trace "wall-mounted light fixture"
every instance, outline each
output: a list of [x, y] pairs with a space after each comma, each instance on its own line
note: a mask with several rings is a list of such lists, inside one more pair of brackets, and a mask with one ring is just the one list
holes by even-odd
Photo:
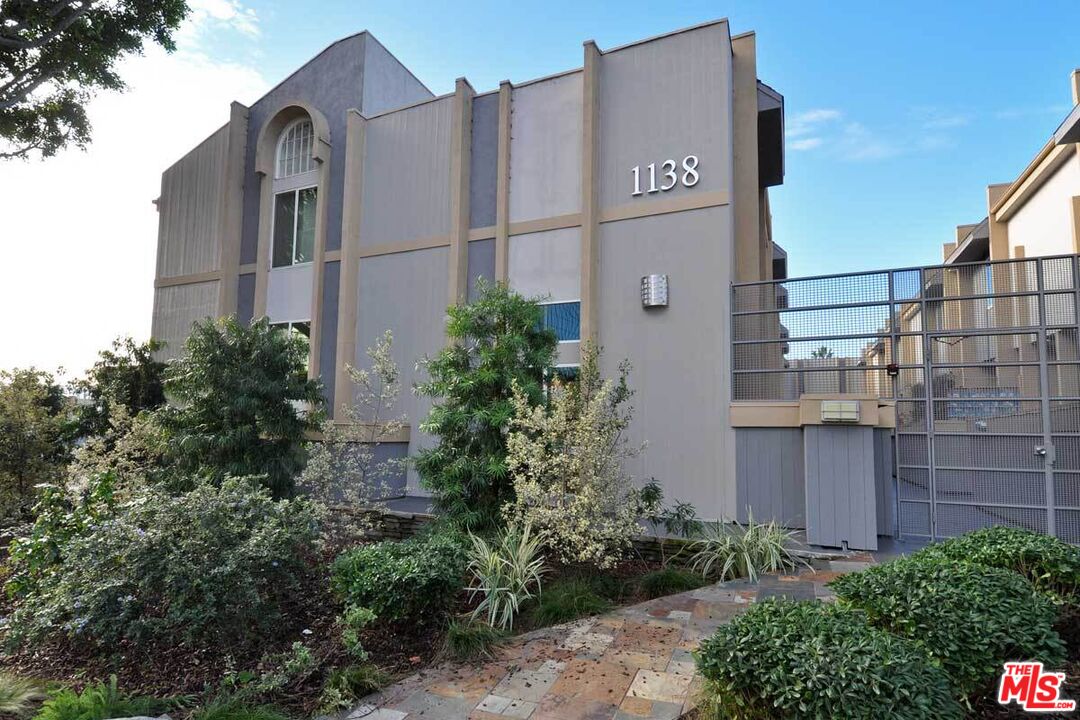
[[652, 274], [641, 277], [641, 300], [643, 308], [647, 308], [666, 307], [668, 304], [668, 276], [664, 274]]
[[821, 419], [822, 423], [858, 423], [860, 419], [860, 405], [858, 401], [850, 400], [822, 400], [820, 405]]

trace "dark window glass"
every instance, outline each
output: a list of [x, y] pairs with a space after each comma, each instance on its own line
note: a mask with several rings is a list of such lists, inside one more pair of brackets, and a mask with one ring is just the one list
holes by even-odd
[[293, 264], [293, 241], [295, 229], [295, 192], [288, 192], [276, 195], [274, 209], [272, 267], [279, 267], [289, 266]]
[[299, 207], [296, 232], [296, 246], [294, 263], [312, 262], [314, 254], [315, 225], [316, 207], [316, 188], [312, 187], [299, 190], [298, 209]]
[[568, 302], [548, 304], [542, 306], [544, 314], [543, 319], [544, 326], [554, 331], [559, 341], [580, 341], [580, 302]]

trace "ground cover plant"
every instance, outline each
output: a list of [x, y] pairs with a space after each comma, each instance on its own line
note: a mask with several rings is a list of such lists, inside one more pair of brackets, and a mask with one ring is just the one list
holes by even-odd
[[916, 643], [870, 626], [861, 612], [845, 607], [809, 601], [798, 602], [770, 599], [756, 604], [704, 641], [695, 654], [697, 666], [706, 682], [698, 715], [709, 720], [740, 720], [812, 718], [816, 720], [896, 718], [900, 720], [951, 720], [963, 717], [962, 707], [951, 695], [948, 677]]
[[791, 571], [805, 563], [794, 555], [791, 548], [794, 533], [785, 529], [774, 521], [764, 523], [756, 522], [751, 512], [745, 525], [736, 522], [730, 525], [718, 524], [707, 524], [702, 538], [692, 545], [691, 567], [706, 577], [724, 580], [746, 577], [753, 581], [762, 573]]
[[1080, 548], [1057, 538], [1027, 530], [1002, 526], [998, 526], [979, 530], [929, 546], [918, 552], [917, 556], [923, 558], [940, 558], [1011, 570], [1025, 576], [1036, 588], [1054, 593], [1074, 604], [1080, 604]]
[[1065, 661], [1065, 648], [1054, 628], [1056, 609], [1051, 601], [1037, 592], [1026, 578], [1010, 570], [924, 557], [904, 558], [841, 577], [829, 583], [843, 605], [864, 611], [871, 625], [910, 640], [943, 667], [958, 698], [963, 699], [985, 689], [996, 680], [1005, 661], [1019, 658], [1043, 661], [1047, 667], [1058, 667]]

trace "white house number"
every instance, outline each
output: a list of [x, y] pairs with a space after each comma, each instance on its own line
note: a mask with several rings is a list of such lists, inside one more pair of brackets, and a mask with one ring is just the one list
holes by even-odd
[[644, 194], [668, 191], [672, 189], [681, 182], [684, 187], [692, 187], [698, 183], [699, 179], [698, 165], [700, 159], [695, 155], [688, 155], [681, 161], [681, 168], [674, 159], [667, 159], [660, 166], [659, 174], [663, 181], [658, 185], [658, 175], [656, 163], [651, 163], [645, 167], [648, 186], [644, 191], [642, 187], [641, 166], [634, 166], [631, 170], [633, 177], [634, 190], [631, 196], [639, 196]]

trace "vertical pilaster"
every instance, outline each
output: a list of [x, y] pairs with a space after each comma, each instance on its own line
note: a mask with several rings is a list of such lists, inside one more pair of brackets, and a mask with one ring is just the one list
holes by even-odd
[[451, 135], [450, 182], [450, 242], [449, 265], [449, 305], [460, 304], [467, 300], [468, 260], [468, 242], [470, 219], [470, 185], [472, 106], [475, 92], [465, 78], [457, 78], [455, 89]]
[[583, 102], [581, 237], [581, 340], [597, 342], [598, 338], [598, 303], [599, 207], [598, 179], [599, 171], [599, 132], [600, 68], [601, 54], [595, 42], [590, 40], [584, 43]]
[[498, 106], [498, 137], [496, 191], [495, 260], [495, 278], [497, 282], [508, 283], [509, 239], [510, 213], [509, 209], [510, 179], [511, 128], [512, 114], [512, 85], [509, 80], [500, 82]]
[[348, 396], [349, 380], [346, 366], [355, 364], [356, 337], [358, 316], [361, 217], [363, 197], [363, 172], [366, 119], [356, 110], [349, 110], [347, 115], [344, 175], [340, 273], [335, 379], [335, 396], [332, 418], [339, 422], [344, 420], [343, 407], [352, 400]]
[[756, 37], [752, 32], [732, 39], [733, 97], [733, 156], [734, 164], [733, 191], [735, 281], [755, 281], [764, 278], [763, 265], [772, 259], [765, 257], [759, 224], [760, 216], [760, 198], [758, 156], [758, 113], [756, 59]]
[[240, 249], [242, 229], [243, 181], [249, 109], [238, 102], [232, 102], [230, 110], [227, 155], [225, 159], [223, 208], [220, 214], [219, 231], [219, 266], [220, 270], [218, 316], [234, 315], [237, 311]]
[[1010, 258], [1007, 223], [998, 220], [994, 211], [994, 207], [1011, 185], [1006, 183], [987, 186], [987, 194], [990, 260], [1001, 260]]
[[[315, 241], [313, 256], [313, 268], [309, 350], [309, 378], [320, 378], [321, 368], [321, 339], [323, 332], [322, 322], [324, 299], [326, 232], [328, 217], [330, 177], [330, 146], [321, 147], [320, 156], [326, 159], [319, 163], [318, 198], [316, 208]], [[317, 138], [316, 143], [323, 143], [323, 138]]]

